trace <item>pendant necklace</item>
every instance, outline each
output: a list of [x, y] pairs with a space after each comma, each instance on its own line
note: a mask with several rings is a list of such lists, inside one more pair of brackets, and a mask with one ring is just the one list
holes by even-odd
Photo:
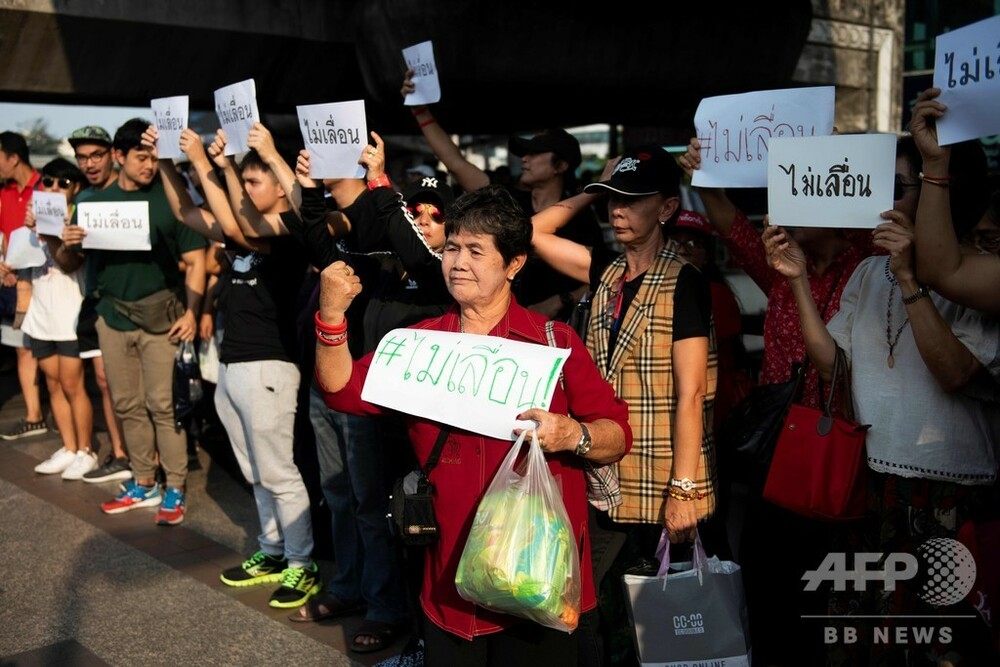
[[897, 282], [888, 270], [888, 260], [886, 263], [886, 275], [890, 283], [890, 289], [887, 303], [886, 326], [886, 340], [889, 350], [886, 363], [889, 369], [894, 368], [895, 361], [894, 356], [894, 350], [898, 343], [902, 332], [909, 320], [908, 316], [901, 325], [896, 330], [894, 336], [892, 332], [892, 313], [895, 290]]

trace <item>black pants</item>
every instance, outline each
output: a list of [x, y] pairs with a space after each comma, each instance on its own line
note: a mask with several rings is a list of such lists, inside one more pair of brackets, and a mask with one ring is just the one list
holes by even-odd
[[477, 637], [470, 641], [443, 630], [425, 617], [424, 622], [424, 663], [429, 667], [512, 667], [520, 665], [543, 665], [547, 667], [577, 667], [577, 637], [573, 635], [528, 621], [523, 622], [503, 632]]

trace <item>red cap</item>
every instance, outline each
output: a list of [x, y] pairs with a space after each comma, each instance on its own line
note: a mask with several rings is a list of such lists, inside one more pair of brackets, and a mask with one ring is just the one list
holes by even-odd
[[674, 225], [674, 229], [690, 229], [701, 232], [708, 235], [714, 235], [714, 230], [706, 218], [702, 215], [696, 212], [688, 210], [681, 210]]

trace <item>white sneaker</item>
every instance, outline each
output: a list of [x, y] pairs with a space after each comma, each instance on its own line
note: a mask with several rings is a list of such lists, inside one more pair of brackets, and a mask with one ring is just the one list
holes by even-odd
[[74, 463], [76, 459], [76, 453], [70, 451], [65, 448], [61, 448], [45, 461], [37, 465], [34, 469], [36, 473], [45, 474], [53, 474], [62, 473]]
[[79, 480], [83, 478], [83, 475], [93, 470], [97, 467], [98, 463], [96, 455], [91, 451], [79, 450], [75, 455], [75, 459], [67, 469], [63, 472], [61, 476], [63, 480]]

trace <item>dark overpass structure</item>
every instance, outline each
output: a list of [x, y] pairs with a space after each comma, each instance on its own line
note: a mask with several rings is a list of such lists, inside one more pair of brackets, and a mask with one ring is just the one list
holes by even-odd
[[707, 96], [788, 86], [809, 30], [812, 13], [810, 0], [771, 3], [655, 2], [620, 5], [604, 2], [594, 9], [576, 1], [387, 0], [0, 0], [0, 96], [11, 102], [145, 106], [155, 97], [188, 94], [192, 109], [212, 110], [213, 89], [248, 78], [255, 78], [259, 106], [265, 117], [295, 113], [295, 105], [365, 99], [369, 127], [390, 134], [411, 134], [417, 131], [398, 94], [404, 68], [401, 48], [433, 39], [443, 94], [435, 113], [449, 131], [462, 134], [503, 134], [547, 127], [607, 123], [639, 128], [688, 129], [699, 100]]

